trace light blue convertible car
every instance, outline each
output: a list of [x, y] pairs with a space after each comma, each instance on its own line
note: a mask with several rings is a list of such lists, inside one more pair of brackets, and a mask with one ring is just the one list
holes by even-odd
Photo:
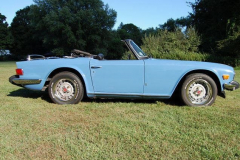
[[78, 103], [83, 99], [84, 95], [90, 98], [110, 98], [151, 99], [167, 99], [172, 97], [174, 93], [178, 93], [185, 104], [191, 106], [207, 106], [212, 104], [215, 100], [217, 95], [225, 96], [224, 90], [234, 90], [239, 88], [239, 84], [234, 79], [235, 73], [233, 68], [229, 66], [221, 64], [201, 62], [189, 61], [169, 60], [149, 58], [132, 40], [128, 39], [123, 41], [136, 59], [134, 60], [105, 60], [102, 54], [97, 55], [93, 55], [89, 53], [78, 50], [74, 50], [70, 57], [60, 58], [46, 58], [35, 55], [29, 56], [27, 61], [17, 62], [16, 75], [9, 78], [10, 83], [29, 89], [43, 91], [48, 90], [49, 95], [53, 102], [60, 104], [74, 104]]

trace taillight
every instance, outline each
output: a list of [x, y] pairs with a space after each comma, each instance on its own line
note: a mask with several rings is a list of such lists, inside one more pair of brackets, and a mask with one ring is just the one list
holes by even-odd
[[16, 74], [19, 75], [23, 75], [23, 69], [16, 69]]

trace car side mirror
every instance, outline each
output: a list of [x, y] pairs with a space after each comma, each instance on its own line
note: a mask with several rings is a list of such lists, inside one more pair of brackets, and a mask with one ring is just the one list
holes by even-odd
[[101, 53], [99, 53], [98, 56], [98, 60], [103, 60], [104, 59], [104, 55]]

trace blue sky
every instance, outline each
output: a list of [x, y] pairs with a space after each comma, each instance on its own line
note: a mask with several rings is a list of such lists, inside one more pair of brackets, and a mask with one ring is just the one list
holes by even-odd
[[[114, 9], [117, 13], [117, 21], [114, 28], [116, 29], [122, 21], [125, 24], [132, 23], [138, 27], [142, 29], [146, 29], [152, 27], [158, 27], [158, 25], [166, 22], [170, 18], [174, 19], [179, 18], [183, 16], [187, 16], [189, 12], [192, 12], [192, 10], [186, 2], [195, 2], [195, 0], [102, 0], [104, 4], [108, 4], [110, 8]], [[6, 16], [8, 24], [10, 24], [15, 16], [16, 11], [21, 9], [32, 4], [34, 4], [33, 0], [0, 0], [0, 13]]]

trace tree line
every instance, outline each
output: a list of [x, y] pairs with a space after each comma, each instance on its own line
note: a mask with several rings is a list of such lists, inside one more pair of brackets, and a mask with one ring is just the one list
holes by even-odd
[[[118, 13], [100, 0], [71, 0], [67, 1], [59, 0], [34, 0], [35, 4], [31, 5], [19, 10], [10, 25], [6, 23], [6, 17], [0, 13], [0, 50], [2, 55], [4, 50], [9, 49], [12, 54], [16, 56], [31, 54], [44, 54], [62, 56], [70, 53], [71, 50], [75, 48], [89, 52], [93, 54], [103, 53], [109, 59], [121, 59], [124, 55], [125, 50], [119, 41], [128, 38], [133, 39], [136, 43], [142, 46], [147, 52], [155, 57], [162, 58], [187, 59], [192, 59], [188, 57], [197, 57], [192, 60], [214, 61], [234, 65], [240, 65], [239, 59], [240, 59], [240, 1], [232, 0], [197, 0], [193, 3], [189, 3], [193, 11], [186, 17], [181, 17], [177, 19], [169, 19], [164, 23], [155, 28], [150, 28], [143, 30], [133, 24], [125, 24], [121, 23], [117, 29], [113, 29]], [[174, 53], [177, 53], [170, 57], [168, 57]]]

